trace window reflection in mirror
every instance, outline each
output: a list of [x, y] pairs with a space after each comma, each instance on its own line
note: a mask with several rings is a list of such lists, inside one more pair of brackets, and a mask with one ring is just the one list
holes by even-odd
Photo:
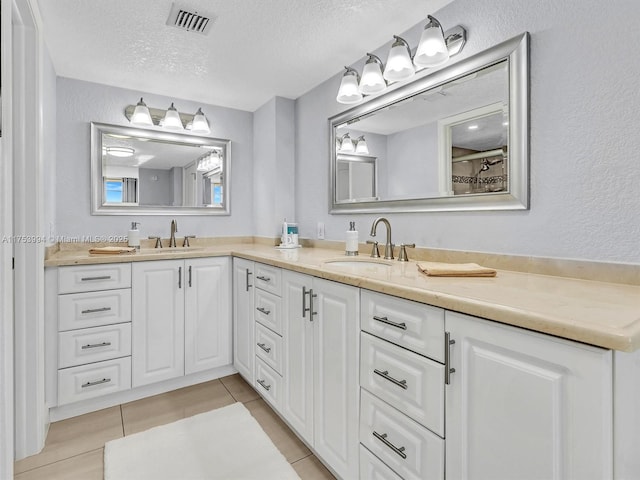
[[229, 141], [191, 135], [92, 123], [92, 179], [93, 214], [175, 213], [229, 214], [227, 186], [229, 165]]

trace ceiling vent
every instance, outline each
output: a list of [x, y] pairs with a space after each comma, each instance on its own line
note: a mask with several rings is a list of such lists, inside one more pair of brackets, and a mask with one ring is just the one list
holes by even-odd
[[190, 10], [174, 3], [166, 23], [167, 25], [191, 32], [199, 33], [204, 35], [208, 34], [216, 18], [212, 16], [205, 16], [194, 10]]

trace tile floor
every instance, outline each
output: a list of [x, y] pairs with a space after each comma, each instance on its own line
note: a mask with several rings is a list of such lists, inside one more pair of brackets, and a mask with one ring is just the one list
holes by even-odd
[[237, 374], [216, 380], [128, 403], [51, 424], [45, 447], [40, 454], [15, 462], [15, 480], [103, 480], [103, 447], [107, 441], [228, 405], [237, 401], [243, 402], [281, 452], [303, 480], [334, 479], [331, 474], [264, 401], [252, 387]]

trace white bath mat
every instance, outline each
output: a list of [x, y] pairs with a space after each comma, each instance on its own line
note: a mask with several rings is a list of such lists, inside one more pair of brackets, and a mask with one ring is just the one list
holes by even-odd
[[300, 480], [296, 473], [242, 403], [236, 403], [229, 406], [198, 415], [106, 443], [104, 453], [104, 480], [284, 480]]

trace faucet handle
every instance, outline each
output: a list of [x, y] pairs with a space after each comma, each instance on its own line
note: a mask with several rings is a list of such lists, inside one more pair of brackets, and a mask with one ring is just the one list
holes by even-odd
[[183, 247], [190, 247], [189, 239], [191, 238], [195, 238], [197, 236], [193, 235], [186, 235], [185, 237], [184, 235]]
[[398, 258], [398, 261], [406, 262], [409, 261], [408, 256], [406, 250], [407, 247], [411, 248], [415, 248], [415, 243], [411, 243], [413, 244], [400, 244], [400, 250]]
[[153, 248], [163, 248], [162, 242], [161, 241], [161, 237], [157, 236], [149, 236], [148, 239], [156, 240], [155, 247]]
[[372, 248], [371, 255], [369, 255], [373, 258], [378, 258], [381, 256], [380, 255], [378, 247], [378, 242], [376, 241], [368, 240], [367, 239], [366, 244], [370, 244], [374, 246]]

